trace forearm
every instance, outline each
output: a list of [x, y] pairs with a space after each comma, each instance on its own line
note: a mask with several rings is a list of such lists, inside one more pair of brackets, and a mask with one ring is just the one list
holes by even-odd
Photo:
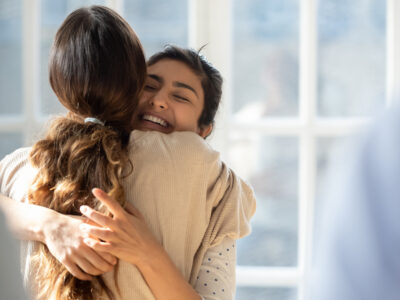
[[16, 236], [18, 238], [22, 240], [30, 240], [44, 242], [44, 228], [45, 224], [48, 224], [50, 219], [57, 217], [57, 213], [51, 209], [27, 203], [21, 203], [0, 194], [0, 206], [6, 217], [8, 227]]
[[112, 270], [117, 259], [109, 254], [97, 253], [87, 246], [83, 241], [83, 237], [80, 233], [79, 226], [82, 222], [81, 217], [64, 215], [48, 208], [27, 203], [20, 203], [0, 194], [0, 208], [4, 213], [6, 217], [8, 227], [19, 239], [24, 240], [38, 241], [46, 244], [51, 254], [63, 264], [72, 275], [82, 280], [90, 280], [92, 275], [99, 275]]
[[137, 265], [148, 285], [152, 291], [156, 299], [159, 300], [201, 300], [201, 297], [183, 277], [163, 248], [158, 253], [158, 254], [152, 257], [147, 261]]

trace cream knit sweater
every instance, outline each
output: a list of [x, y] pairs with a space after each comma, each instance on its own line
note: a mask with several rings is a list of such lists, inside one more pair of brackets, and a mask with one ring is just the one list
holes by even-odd
[[[196, 134], [189, 132], [176, 132], [168, 135], [157, 132], [132, 131], [129, 150], [134, 169], [130, 176], [123, 180], [126, 197], [143, 215], [150, 229], [169, 255], [186, 280], [194, 286], [202, 262], [207, 249], [216, 245], [226, 236], [236, 240], [250, 233], [249, 220], [255, 211], [255, 200], [252, 189], [220, 161], [219, 154], [213, 150]], [[28, 159], [30, 148], [25, 148], [17, 151], [5, 158], [0, 165], [0, 192], [18, 201], [26, 201], [26, 192], [36, 172], [30, 165]], [[118, 283], [120, 294], [114, 284], [114, 273], [110, 272], [104, 275], [104, 279], [118, 299], [154, 299], [152, 293], [136, 267], [121, 260], [118, 271]], [[24, 271], [29, 286], [29, 258], [34, 248], [34, 243], [29, 243], [23, 255], [27, 258]]]

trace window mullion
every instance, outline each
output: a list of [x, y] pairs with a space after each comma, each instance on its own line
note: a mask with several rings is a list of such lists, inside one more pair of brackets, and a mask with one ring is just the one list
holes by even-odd
[[304, 289], [305, 283], [304, 278], [310, 263], [312, 241], [313, 221], [313, 214], [315, 187], [315, 170], [316, 166], [315, 149], [315, 137], [313, 133], [316, 117], [316, 95], [317, 77], [316, 73], [317, 57], [317, 5], [316, 0], [301, 0], [300, 5], [300, 70], [299, 82], [300, 98], [300, 118], [304, 126], [299, 143], [299, 197], [298, 214], [299, 218], [298, 223], [298, 264], [300, 275], [298, 290], [298, 300], [304, 299]]
[[299, 280], [299, 273], [297, 268], [283, 267], [271, 267], [241, 266], [237, 266], [237, 281], [239, 286], [272, 287], [296, 287]]
[[212, 134], [208, 140], [213, 147], [221, 152], [223, 159], [227, 159], [227, 154], [230, 125], [229, 121], [230, 117], [231, 89], [231, 55], [232, 51], [231, 46], [231, 26], [231, 0], [218, 0], [214, 1], [206, 0], [189, 0], [189, 46], [196, 50], [205, 45], [201, 53], [220, 71], [224, 79], [222, 100], [221, 105], [216, 117], [215, 127]]
[[124, 0], [106, 0], [105, 5], [113, 9], [123, 16], [124, 14]]
[[24, 105], [23, 110], [24, 132], [24, 140], [25, 144], [30, 143], [30, 139], [37, 131], [38, 127], [37, 123], [39, 118], [40, 81], [40, 0], [24, 0], [23, 5], [23, 50], [22, 54], [23, 66], [23, 101]]
[[400, 95], [400, 2], [397, 0], [387, 0], [387, 42], [386, 46], [387, 48], [386, 67], [387, 73], [386, 102], [389, 106], [392, 101], [399, 99]]
[[189, 26], [188, 35], [189, 47], [196, 49], [205, 44], [209, 42], [209, 7], [210, 5], [209, 0], [188, 0], [188, 22]]

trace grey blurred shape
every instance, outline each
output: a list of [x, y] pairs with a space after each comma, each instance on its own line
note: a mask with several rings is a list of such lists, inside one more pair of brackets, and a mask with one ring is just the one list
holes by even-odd
[[0, 282], [0, 299], [5, 300], [11, 300], [28, 299], [23, 288], [22, 277], [21, 278], [19, 259], [19, 249], [17, 241], [12, 238], [11, 235], [7, 229], [4, 216], [0, 211]]

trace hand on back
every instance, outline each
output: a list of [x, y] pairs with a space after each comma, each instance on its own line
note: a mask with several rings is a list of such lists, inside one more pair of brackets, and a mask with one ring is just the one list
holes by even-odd
[[[72, 275], [82, 280], [91, 280], [93, 276], [101, 275], [112, 270], [117, 260], [114, 256], [108, 253], [98, 252], [89, 247], [83, 240], [88, 237], [80, 229], [80, 225], [90, 221], [83, 217], [58, 214], [58, 212], [45, 229], [44, 236], [44, 241], [52, 255], [63, 264]], [[92, 226], [96, 225], [94, 222]]]
[[145, 222], [144, 218], [140, 212], [132, 205], [128, 202], [124, 208], [116, 201], [100, 189], [94, 189], [93, 193], [99, 201], [106, 205], [112, 216], [107, 216], [86, 206], [81, 206], [81, 212], [91, 221], [101, 225], [101, 227], [87, 224], [83, 224], [80, 226], [83, 232], [87, 233], [90, 237], [85, 239], [85, 243], [100, 253], [108, 253], [137, 266], [144, 265], [152, 258], [163, 253], [163, 249], [155, 238]]

